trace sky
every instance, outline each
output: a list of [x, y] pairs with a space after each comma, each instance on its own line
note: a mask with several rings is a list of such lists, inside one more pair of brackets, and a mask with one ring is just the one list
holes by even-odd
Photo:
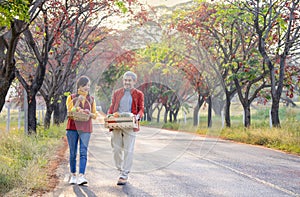
[[165, 5], [171, 7], [177, 4], [187, 2], [192, 0], [143, 0], [147, 3], [152, 6], [154, 6]]

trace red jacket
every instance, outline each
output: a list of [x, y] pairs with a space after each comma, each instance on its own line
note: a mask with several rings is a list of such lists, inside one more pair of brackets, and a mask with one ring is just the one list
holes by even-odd
[[[131, 112], [132, 113], [135, 115], [139, 114], [139, 115], [141, 119], [144, 114], [144, 95], [141, 91], [134, 88], [132, 88], [130, 92], [132, 97], [132, 101]], [[125, 89], [124, 88], [120, 88], [115, 91], [112, 97], [112, 101], [110, 107], [108, 111], [108, 114], [112, 114], [118, 111], [120, 101], [124, 94]], [[133, 130], [138, 131], [139, 131], [139, 128]]]

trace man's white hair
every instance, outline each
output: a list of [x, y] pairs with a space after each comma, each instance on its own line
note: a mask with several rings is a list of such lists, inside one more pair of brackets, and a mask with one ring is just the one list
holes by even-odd
[[124, 73], [123, 78], [124, 78], [127, 76], [133, 77], [132, 78], [135, 82], [137, 80], [137, 76], [134, 72], [130, 71], [128, 71]]

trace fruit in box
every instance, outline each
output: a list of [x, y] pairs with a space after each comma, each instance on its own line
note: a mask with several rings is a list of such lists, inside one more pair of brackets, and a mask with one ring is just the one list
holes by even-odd
[[129, 112], [125, 112], [119, 113], [120, 112], [116, 112], [112, 114], [109, 114], [108, 113], [107, 118], [115, 117], [113, 118], [126, 117], [134, 117], [134, 114], [133, 114]]
[[132, 117], [135, 115], [129, 112], [122, 112], [124, 113], [120, 113], [119, 116], [120, 117]]
[[116, 118], [120, 116], [118, 112], [114, 112], [116, 113], [113, 113], [113, 116]]
[[109, 114], [108, 113], [107, 118], [113, 117], [113, 114]]
[[[130, 113], [126, 113], [122, 112], [124, 113], [120, 113], [108, 114], [107, 116], [104, 120], [105, 122], [104, 124], [105, 128], [114, 129], [127, 129], [138, 128], [138, 125], [136, 121], [135, 122], [134, 114]], [[117, 116], [119, 117], [116, 117]]]

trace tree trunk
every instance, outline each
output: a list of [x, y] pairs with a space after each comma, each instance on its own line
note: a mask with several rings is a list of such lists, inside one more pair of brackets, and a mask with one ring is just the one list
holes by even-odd
[[279, 101], [276, 101], [276, 99], [274, 100], [272, 100], [271, 113], [272, 122], [272, 126], [276, 127], [280, 127], [279, 111]]
[[[267, 54], [264, 40], [262, 35], [261, 32], [257, 32], [261, 34], [259, 34], [259, 50], [261, 54], [266, 62], [268, 66], [270, 74], [271, 88], [272, 104], [271, 108], [272, 126], [276, 127], [280, 127], [279, 112], [279, 103], [283, 87], [283, 83], [285, 70], [285, 63], [287, 51], [283, 52], [283, 54], [280, 58], [279, 77], [279, 79], [276, 79], [275, 74], [275, 69], [273, 64], [271, 60]], [[254, 27], [258, 30], [259, 29], [258, 20], [258, 15], [256, 15], [256, 27]], [[285, 48], [285, 50], [290, 50], [287, 48]]]
[[244, 113], [244, 126], [248, 128], [251, 124], [251, 117], [250, 104], [246, 104], [248, 105], [243, 105]]
[[157, 123], [161, 122], [160, 121], [160, 115], [162, 108], [163, 110], [163, 105], [160, 106], [162, 107], [158, 107], [157, 119]]
[[173, 114], [174, 120], [174, 122], [177, 122], [177, 118], [179, 111], [179, 109], [176, 109]]
[[169, 112], [169, 122], [173, 122], [173, 111], [171, 109]]
[[45, 129], [49, 129], [50, 127], [51, 117], [53, 110], [52, 106], [50, 103], [48, 106], [47, 104], [46, 111], [46, 112], [44, 120], [44, 127]]
[[[280, 127], [279, 110], [279, 105], [282, 92], [283, 88], [283, 84], [285, 69], [285, 56], [280, 56], [280, 65], [279, 78], [276, 84], [275, 79], [275, 72], [273, 64], [272, 65], [271, 60], [268, 65], [270, 70], [271, 82], [272, 82], [271, 86], [272, 100], [271, 112], [272, 122], [272, 126], [276, 127]], [[276, 86], [277, 84], [277, 88], [276, 90]]]
[[67, 115], [66, 101], [67, 97], [64, 96], [62, 99], [62, 101], [63, 102], [59, 103], [60, 108], [59, 106], [59, 117], [60, 125], [62, 122], [63, 124], [66, 119]]
[[29, 96], [27, 97], [28, 101], [28, 133], [29, 135], [34, 134], [38, 133], [37, 132], [36, 128], [37, 124], [36, 115], [36, 100], [35, 96], [31, 96], [28, 94]]
[[230, 96], [226, 94], [226, 98], [225, 113], [225, 123], [226, 127], [231, 127], [230, 114], [230, 109], [231, 101]]
[[18, 20], [14, 20], [11, 25], [11, 27], [10, 31], [0, 36], [0, 112], [1, 112], [5, 103], [5, 99], [8, 92], [10, 86], [15, 77], [15, 72], [16, 68], [15, 66], [16, 62], [14, 58], [16, 47], [18, 43], [20, 35], [20, 32], [24, 23], [23, 21]]
[[151, 106], [148, 111], [148, 116], [147, 117], [148, 121], [152, 121], [153, 110]]
[[207, 101], [208, 103], [208, 123], [207, 121], [208, 128], [211, 128], [212, 126], [212, 101], [211, 96], [209, 96]]
[[59, 108], [59, 103], [55, 103], [53, 106], [53, 124], [59, 126], [60, 123], [59, 118], [60, 109]]
[[204, 102], [204, 98], [202, 97], [200, 96], [202, 95], [198, 95], [198, 100], [197, 104], [194, 109], [193, 116], [193, 124], [194, 126], [198, 126], [199, 123], [198, 120], [199, 111], [201, 107]]
[[199, 111], [201, 106], [200, 106], [199, 102], [198, 102], [194, 109], [193, 114], [193, 126], [198, 126], [199, 123], [198, 118]]
[[[7, 80], [6, 79], [1, 77], [0, 82], [0, 112], [1, 112], [5, 103], [5, 99], [8, 92], [10, 86], [12, 82], [12, 80]], [[15, 76], [16, 75], [12, 74], [11, 79], [13, 79]]]
[[167, 108], [165, 108], [164, 119], [164, 123], [167, 123], [167, 119], [168, 113], [169, 112]]
[[147, 115], [147, 121], [150, 121], [151, 123], [151, 114], [150, 116], [149, 111], [148, 109], [146, 113]]

